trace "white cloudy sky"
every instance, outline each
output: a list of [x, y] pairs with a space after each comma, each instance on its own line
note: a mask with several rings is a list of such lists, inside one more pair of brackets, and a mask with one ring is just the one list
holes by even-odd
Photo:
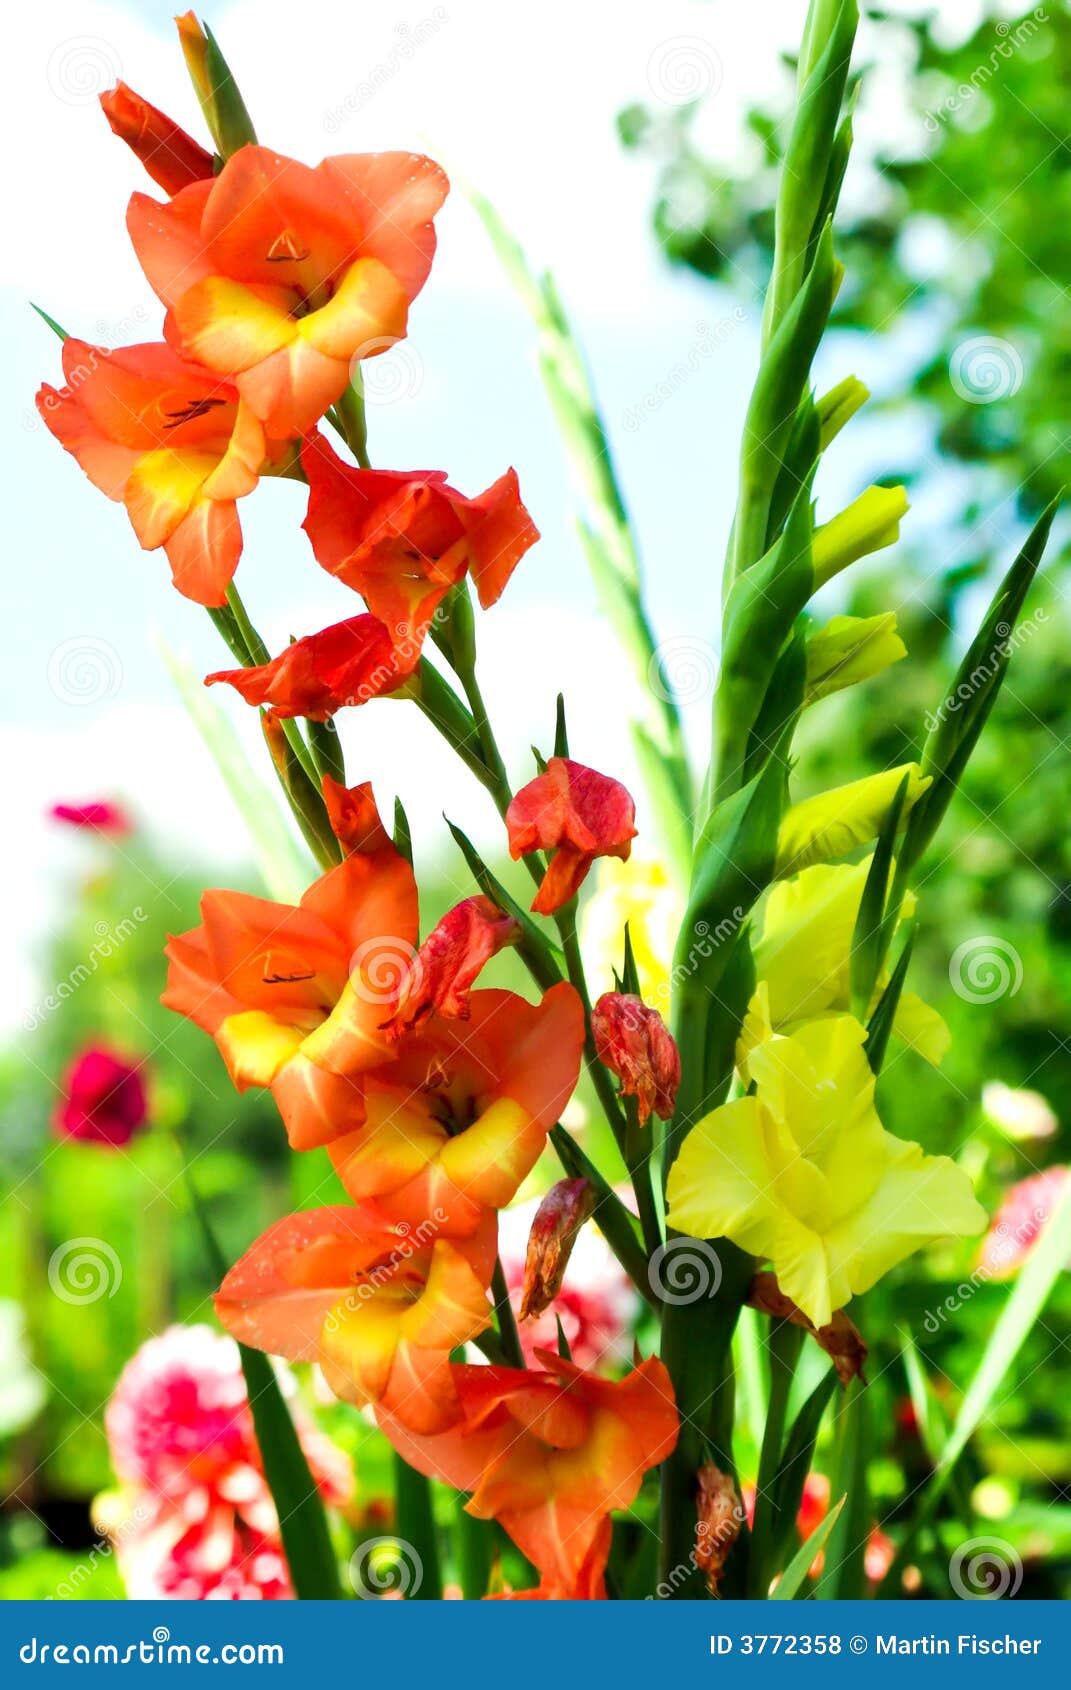
[[[734, 449], [755, 353], [755, 321], [746, 317], [671, 401], [630, 431], [622, 420], [704, 336], [716, 335], [736, 303], [662, 264], [650, 234], [651, 167], [621, 152], [613, 118], [630, 101], [674, 96], [678, 76], [698, 75], [711, 89], [703, 133], [731, 158], [747, 103], [779, 83], [778, 53], [798, 36], [804, 0], [587, 0], [516, 0], [369, 0], [358, 6], [331, 0], [220, 2], [209, 14], [265, 140], [311, 162], [330, 152], [402, 147], [431, 150], [493, 197], [539, 262], [552, 266], [586, 341], [639, 528], [660, 636], [715, 636], [718, 565], [732, 506]], [[17, 956], [0, 993], [0, 1019], [15, 1019], [33, 992], [33, 957], [85, 848], [42, 822], [49, 800], [123, 794], [178, 854], [241, 858], [243, 830], [162, 673], [158, 634], [203, 673], [222, 656], [208, 619], [171, 590], [162, 560], [139, 552], [121, 512], [94, 492], [36, 422], [31, 402], [38, 382], [58, 375], [58, 344], [26, 306], [33, 298], [72, 331], [113, 344], [157, 337], [160, 314], [127, 245], [121, 216], [129, 193], [145, 184], [137, 163], [108, 133], [94, 96], [119, 76], [199, 133], [166, 5], [52, 1], [10, 16], [1, 117], [9, 180], [0, 300], [6, 346], [5, 626], [3, 740], [8, 789], [20, 794], [5, 841]], [[462, 491], [477, 492], [512, 462], [543, 535], [485, 629], [487, 689], [506, 741], [518, 750], [548, 736], [554, 691], [567, 691], [575, 751], [606, 768], [629, 768], [625, 731], [614, 698], [615, 662], [571, 531], [572, 494], [534, 367], [526, 321], [460, 194], [439, 217], [440, 247], [431, 282], [414, 308], [405, 365], [382, 378], [371, 416], [373, 459], [395, 467], [444, 467]], [[276, 484], [243, 505], [246, 550], [239, 583], [271, 646], [350, 613], [353, 599], [315, 567], [300, 531], [300, 491]], [[405, 706], [386, 704], [351, 713], [344, 730], [352, 776], [372, 776], [386, 802], [399, 787], [419, 826], [433, 829], [442, 808], [480, 832], [489, 816]], [[876, 73], [859, 130], [887, 134], [901, 120], [895, 65]], [[855, 495], [863, 468], [847, 460], [827, 498]], [[855, 373], [881, 381], [880, 350], [852, 348]], [[951, 27], [967, 29], [977, 8], [966, 0], [943, 0]], [[842, 348], [824, 374], [846, 374]]]

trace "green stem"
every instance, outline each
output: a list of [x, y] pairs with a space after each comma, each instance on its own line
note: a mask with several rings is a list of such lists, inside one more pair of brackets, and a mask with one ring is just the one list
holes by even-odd
[[409, 1546], [416, 1555], [420, 1578], [415, 1580], [407, 1593], [409, 1599], [441, 1600], [442, 1587], [436, 1530], [433, 1513], [430, 1481], [407, 1464], [398, 1454], [393, 1454], [396, 1533], [400, 1543]]
[[755, 1514], [750, 1546], [749, 1567], [749, 1596], [765, 1598], [771, 1581], [782, 1525], [775, 1504], [775, 1483], [782, 1459], [788, 1400], [802, 1344], [803, 1330], [785, 1321], [774, 1321], [770, 1328], [767, 1345], [770, 1370], [770, 1390], [756, 1486]]
[[663, 1243], [660, 1216], [654, 1193], [652, 1167], [654, 1147], [654, 1134], [651, 1120], [645, 1127], [640, 1125], [637, 1099], [629, 1098], [624, 1101], [626, 1121], [624, 1153], [636, 1198], [645, 1247], [649, 1255], [657, 1251]]
[[501, 1258], [497, 1258], [491, 1285], [500, 1339], [508, 1366], [523, 1369], [526, 1365]]

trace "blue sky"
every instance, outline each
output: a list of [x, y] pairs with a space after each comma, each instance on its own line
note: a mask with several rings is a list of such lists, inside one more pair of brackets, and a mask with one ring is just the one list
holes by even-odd
[[[762, 13], [723, 2], [507, 6], [488, 0], [367, 4], [247, 2], [214, 7], [209, 18], [240, 80], [264, 141], [311, 162], [330, 152], [397, 147], [430, 150], [490, 194], [539, 263], [552, 267], [587, 347], [644, 551], [651, 607], [661, 638], [717, 639], [718, 573], [734, 495], [737, 437], [756, 354], [756, 312], [664, 264], [650, 235], [651, 169], [619, 148], [613, 118], [632, 99], [677, 99], [683, 73], [710, 88], [703, 134], [723, 156], [734, 156], [747, 103], [779, 82], [778, 50], [797, 35], [803, 0], [763, 0]], [[9, 243], [0, 296], [9, 400], [4, 412], [7, 644], [2, 676], [4, 753], [20, 790], [20, 827], [8, 867], [20, 888], [16, 964], [0, 997], [0, 1019], [14, 1020], [32, 991], [34, 952], [58, 913], [63, 883], [86, 849], [41, 820], [48, 801], [121, 794], [166, 838], [177, 859], [242, 857], [241, 825], [183, 713], [158, 657], [158, 635], [202, 673], [220, 664], [222, 651], [205, 614], [173, 593], [162, 557], [140, 553], [120, 508], [103, 500], [36, 421], [31, 400], [40, 380], [58, 378], [58, 344], [26, 305], [34, 298], [72, 331], [111, 344], [157, 338], [161, 315], [127, 244], [122, 218], [128, 194], [147, 185], [135, 160], [109, 135], [95, 97], [119, 76], [200, 133], [166, 5], [59, 4], [18, 12], [19, 64], [5, 107], [5, 157], [22, 159], [7, 215], [24, 239]], [[475, 494], [512, 463], [543, 536], [483, 628], [486, 686], [505, 741], [520, 758], [534, 736], [546, 741], [556, 690], [568, 693], [574, 750], [598, 766], [629, 774], [620, 673], [573, 534], [574, 496], [538, 378], [528, 323], [461, 194], [440, 215], [437, 265], [412, 314], [410, 340], [370, 382], [371, 451], [378, 465], [444, 468], [462, 491]], [[238, 582], [271, 647], [353, 612], [353, 597], [317, 569], [301, 534], [301, 490], [288, 484], [263, 486], [241, 509], [247, 544]], [[352, 777], [371, 775], [384, 802], [399, 788], [428, 838], [443, 807], [479, 834], [492, 822], [482, 794], [467, 790], [408, 706], [386, 703], [350, 713], [343, 729]], [[888, 355], [866, 344], [825, 350], [818, 384], [854, 372], [880, 383]], [[879, 468], [847, 449], [825, 490], [829, 514]], [[635, 427], [629, 419], [689, 359], [696, 371]], [[898, 105], [883, 70], [872, 98], [880, 122], [895, 121]], [[252, 743], [251, 712], [228, 698], [227, 709]]]

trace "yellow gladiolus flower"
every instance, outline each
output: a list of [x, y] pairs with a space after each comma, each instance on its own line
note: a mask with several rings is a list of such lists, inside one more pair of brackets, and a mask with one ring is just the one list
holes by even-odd
[[874, 1109], [874, 1080], [864, 1052], [865, 1029], [853, 1016], [839, 1015], [810, 1022], [791, 1035], [767, 1038], [750, 1049], [747, 1062], [755, 1093], [726, 1103], [707, 1115], [687, 1136], [668, 1180], [669, 1225], [697, 1238], [728, 1237], [741, 1248], [772, 1264], [782, 1290], [819, 1326], [915, 1250], [938, 1238], [972, 1236], [984, 1230], [986, 1217], [965, 1174], [947, 1157], [925, 1155], [920, 1146], [887, 1133]]
[[[795, 1024], [826, 1014], [845, 1012], [850, 1008], [850, 950], [871, 857], [854, 865], [818, 864], [772, 886], [762, 919], [761, 934], [754, 946], [757, 977], [766, 989], [770, 1024], [774, 1031], [791, 1031]], [[951, 1044], [951, 1035], [942, 1017], [916, 994], [903, 992], [892, 1031], [931, 1063], [938, 1066]], [[908, 893], [901, 912], [902, 919], [914, 914], [915, 897]], [[888, 970], [877, 982], [875, 1003], [888, 980]]]
[[904, 486], [887, 487], [872, 485], [835, 517], [815, 530], [812, 546], [812, 557], [816, 590], [846, 567], [861, 558], [893, 544], [899, 537], [899, 524], [909, 507]]
[[806, 680], [805, 703], [811, 704], [830, 694], [871, 678], [907, 655], [907, 649], [898, 633], [895, 612], [888, 612], [870, 617], [837, 616], [808, 639], [806, 650]]
[[876, 838], [905, 775], [909, 778], [902, 819], [931, 783], [931, 776], [923, 775], [917, 763], [909, 763], [824, 792], [791, 807], [782, 820], [779, 831], [774, 876], [779, 879], [818, 862], [835, 860]]

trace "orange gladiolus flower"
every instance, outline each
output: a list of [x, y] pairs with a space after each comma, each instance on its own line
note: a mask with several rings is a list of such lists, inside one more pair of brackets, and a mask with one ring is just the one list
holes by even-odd
[[350, 1130], [363, 1119], [362, 1075], [391, 1061], [391, 1049], [381, 1030], [416, 942], [418, 918], [417, 891], [412, 869], [384, 835], [369, 851], [355, 852], [316, 881], [295, 907], [232, 891], [207, 891], [201, 900], [202, 925], [170, 940], [168, 984], [162, 1002], [195, 1022], [214, 1037], [236, 1088], [271, 1087], [293, 1148], [310, 1149]]
[[645, 1004], [640, 997], [630, 993], [610, 992], [599, 997], [592, 1011], [592, 1030], [598, 1059], [621, 1079], [621, 1095], [637, 1097], [639, 1123], [645, 1124], [653, 1112], [666, 1121], [673, 1115], [680, 1079], [680, 1057], [676, 1043], [657, 1010]]
[[568, 758], [552, 757], [544, 771], [515, 795], [505, 815], [511, 855], [515, 860], [536, 850], [555, 851], [531, 908], [538, 913], [551, 914], [575, 895], [597, 856], [610, 855], [627, 861], [636, 832], [634, 802], [622, 784]]
[[211, 178], [213, 174], [213, 156], [177, 124], [120, 80], [114, 88], [100, 95], [100, 103], [113, 133], [125, 142], [141, 161], [151, 178], [171, 196], [193, 183]]
[[372, 1205], [340, 1205], [292, 1214], [269, 1228], [227, 1274], [214, 1302], [222, 1325], [243, 1343], [293, 1361], [318, 1361], [330, 1388], [345, 1401], [379, 1405], [414, 1433], [433, 1434], [455, 1423], [460, 1413], [449, 1357], [451, 1349], [480, 1334], [492, 1321], [488, 1292], [497, 1252], [497, 1220], [489, 1213], [473, 1238], [455, 1243], [438, 1238], [434, 1216], [415, 1229], [395, 1224]]
[[443, 471], [396, 472], [359, 469], [346, 465], [320, 437], [313, 437], [303, 447], [302, 460], [311, 491], [305, 528], [320, 566], [362, 595], [370, 610], [387, 625], [399, 649], [419, 648], [435, 611], [446, 592], [470, 570], [481, 605], [486, 608], [498, 600], [520, 558], [540, 536], [520, 498], [516, 473], [511, 469], [483, 493], [470, 500], [447, 485]]
[[645, 1472], [667, 1458], [677, 1441], [678, 1419], [670, 1376], [660, 1360], [650, 1357], [620, 1382], [601, 1379], [545, 1351], [539, 1351], [542, 1372], [487, 1366], [457, 1366], [453, 1375], [463, 1417], [456, 1426], [431, 1439], [414, 1435], [398, 1418], [381, 1409], [377, 1421], [402, 1457], [421, 1472], [472, 1494], [466, 1510], [479, 1519], [496, 1519], [540, 1573], [542, 1594], [568, 1596], [598, 1594], [609, 1541], [605, 1518], [613, 1509], [628, 1508], [637, 1495]]
[[376, 1198], [396, 1218], [417, 1226], [428, 1214], [437, 1213], [443, 1236], [467, 1236], [477, 1228], [487, 1207], [500, 1208], [510, 1202], [541, 1153], [548, 1132], [576, 1087], [583, 1047], [583, 1013], [578, 994], [565, 982], [552, 987], [537, 1006], [506, 990], [477, 990], [470, 995], [468, 1020], [461, 1022], [434, 1012], [390, 1043], [392, 1062], [364, 1073], [364, 1124], [330, 1144], [329, 1154], [349, 1195], [358, 1201]]
[[399, 655], [386, 628], [375, 616], [365, 613], [293, 642], [267, 664], [211, 673], [204, 684], [223, 682], [233, 686], [250, 705], [271, 705], [272, 714], [279, 718], [300, 716], [323, 721], [344, 707], [356, 706], [399, 689], [415, 668], [416, 658], [411, 662]]
[[474, 896], [459, 903], [444, 916], [421, 946], [405, 974], [395, 1011], [385, 1027], [389, 1037], [400, 1038], [406, 1029], [426, 1019], [434, 1009], [448, 1019], [469, 1019], [470, 989], [485, 964], [501, 949], [516, 942], [520, 925], [485, 896]]
[[50, 432], [75, 457], [91, 481], [114, 501], [123, 502], [139, 542], [146, 551], [163, 547], [179, 592], [201, 604], [221, 606], [243, 550], [236, 500], [252, 491], [268, 462], [280, 458], [279, 448], [268, 449], [262, 426], [240, 399], [237, 389], [211, 372], [182, 360], [163, 342], [109, 350], [68, 337], [63, 346], [64, 388], [40, 387], [36, 406]]
[[237, 150], [214, 180], [188, 186], [165, 206], [137, 193], [130, 202], [127, 227], [148, 281], [168, 308], [168, 338], [218, 374], [231, 378], [272, 438], [303, 435], [348, 386], [352, 360], [382, 352], [406, 332], [408, 306], [427, 279], [436, 241], [431, 221], [449, 190], [444, 172], [429, 158], [403, 152], [339, 156], [311, 168], [258, 145]]

